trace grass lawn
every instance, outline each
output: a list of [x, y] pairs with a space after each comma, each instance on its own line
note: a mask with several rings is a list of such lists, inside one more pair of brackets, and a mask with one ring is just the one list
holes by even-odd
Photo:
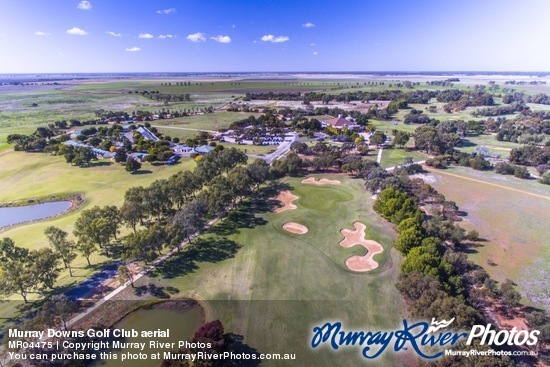
[[171, 119], [153, 121], [152, 125], [157, 126], [175, 126], [195, 129], [208, 130], [212, 130], [216, 131], [221, 128], [228, 128], [233, 122], [245, 119], [252, 115], [257, 117], [261, 115], [257, 113], [247, 113], [225, 112], [217, 112], [217, 113], [189, 116]]
[[[413, 150], [392, 148], [393, 149], [384, 149], [382, 153], [381, 166], [384, 168], [392, 167], [398, 165], [402, 165], [405, 157], [412, 157], [414, 161], [422, 161], [427, 159], [428, 157], [425, 155]], [[376, 155], [378, 153], [378, 149], [372, 154]]]
[[[26, 199], [54, 194], [73, 193], [82, 193], [87, 201], [77, 210], [61, 216], [46, 220], [14, 227], [1, 232], [0, 237], [11, 237], [17, 245], [33, 249], [48, 246], [44, 233], [45, 228], [54, 225], [72, 234], [74, 222], [82, 210], [96, 206], [115, 205], [120, 206], [123, 201], [124, 194], [127, 189], [134, 186], [146, 186], [156, 179], [165, 178], [181, 170], [193, 169], [195, 162], [185, 158], [180, 164], [172, 166], [153, 166], [147, 163], [143, 165], [141, 173], [132, 175], [125, 171], [124, 167], [102, 160], [100, 165], [87, 168], [72, 167], [61, 158], [39, 153], [35, 154], [19, 152], [12, 152], [0, 156], [0, 169], [2, 173], [0, 180], [0, 202], [11, 200]], [[94, 270], [85, 267], [87, 261], [82, 257], [78, 257], [73, 264], [76, 277], [70, 278], [67, 270], [63, 271], [58, 281], [59, 286], [64, 287], [76, 281], [80, 281], [91, 274]], [[110, 260], [96, 253], [91, 258], [92, 265]], [[0, 304], [0, 314], [5, 317], [13, 302]], [[40, 295], [30, 294], [29, 299], [35, 299]], [[20, 296], [14, 295], [9, 299], [20, 300]]]
[[[357, 365], [362, 359], [358, 348], [334, 353], [325, 349], [312, 352], [308, 346], [312, 327], [330, 320], [340, 320], [347, 328], [370, 330], [388, 329], [397, 326], [403, 315], [403, 302], [394, 286], [401, 258], [391, 247], [395, 233], [387, 223], [372, 211], [372, 201], [363, 186], [363, 180], [355, 180], [343, 175], [331, 176], [315, 176], [341, 180], [343, 184], [339, 186], [302, 185], [297, 178], [283, 180], [283, 189], [289, 189], [300, 198], [295, 202], [299, 209], [276, 214], [272, 212], [273, 204], [267, 199], [276, 196], [278, 190], [264, 191], [207, 232], [195, 249], [186, 251], [165, 263], [151, 280], [161, 286], [178, 288], [181, 295], [189, 295], [205, 301], [211, 318], [221, 319], [226, 329], [245, 336], [245, 342], [262, 352], [296, 353], [303, 365], [327, 366], [342, 365]], [[372, 272], [354, 273], [346, 268], [345, 259], [354, 254], [364, 255], [365, 251], [360, 245], [346, 250], [338, 245], [343, 238], [340, 232], [342, 228], [352, 229], [355, 220], [367, 224], [367, 238], [380, 242], [386, 250], [375, 258], [381, 266]], [[291, 220], [310, 228], [306, 235], [291, 234], [282, 229], [282, 225]], [[375, 360], [373, 365], [402, 365], [391, 353]], [[268, 366], [284, 366], [289, 364], [273, 362]]]
[[[460, 225], [468, 230], [476, 229], [484, 240], [468, 251], [472, 260], [482, 266], [498, 281], [510, 279], [517, 283], [521, 292], [527, 301], [539, 306], [550, 307], [548, 275], [550, 260], [550, 251], [548, 239], [548, 209], [550, 205], [550, 187], [538, 183], [533, 180], [523, 180], [508, 176], [497, 175], [491, 172], [481, 172], [462, 167], [454, 167], [446, 170], [431, 172], [437, 180], [432, 185], [449, 199], [455, 201], [461, 210], [468, 213]], [[447, 175], [446, 172], [463, 177], [487, 182], [526, 192], [520, 192]], [[540, 195], [546, 198], [532, 196], [528, 193]]]

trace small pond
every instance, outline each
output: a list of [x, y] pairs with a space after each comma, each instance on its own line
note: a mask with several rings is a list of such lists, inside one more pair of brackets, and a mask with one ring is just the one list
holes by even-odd
[[[133, 329], [137, 331], [154, 331], [158, 329], [164, 330], [169, 329], [171, 335], [167, 338], [152, 338], [131, 337], [125, 338], [124, 342], [146, 343], [145, 349], [141, 353], [149, 354], [160, 352], [161, 354], [174, 349], [159, 349], [149, 348], [149, 340], [155, 340], [166, 343], [169, 342], [176, 342], [176, 346], [179, 341], [191, 340], [193, 336], [202, 324], [203, 312], [199, 305], [189, 309], [183, 310], [166, 309], [160, 308], [144, 309], [140, 309], [131, 313], [125, 317], [117, 324], [113, 328], [126, 330]], [[95, 367], [121, 367], [125, 366], [140, 367], [157, 367], [161, 361], [149, 360], [136, 360], [121, 362], [120, 355], [124, 354], [129, 351], [132, 353], [139, 353], [140, 351], [135, 349], [123, 350], [114, 351], [119, 355], [119, 360], [114, 360], [100, 361], [92, 365]]]
[[61, 214], [71, 207], [71, 201], [58, 201], [56, 202], [50, 202], [39, 204], [16, 207], [4, 207], [0, 208], [0, 228], [18, 224], [26, 222], [39, 220]]

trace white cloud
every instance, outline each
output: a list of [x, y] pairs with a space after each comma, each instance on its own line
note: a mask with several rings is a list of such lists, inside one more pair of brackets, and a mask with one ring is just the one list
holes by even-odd
[[198, 33], [191, 34], [186, 37], [189, 40], [196, 43], [200, 42], [204, 42], [206, 41], [205, 34], [204, 34], [200, 32], [196, 32]]
[[76, 35], [81, 36], [88, 35], [88, 34], [85, 30], [75, 27], [72, 28], [66, 31], [67, 34], [72, 35]]
[[212, 41], [213, 40], [220, 43], [229, 43], [231, 42], [231, 38], [229, 36], [225, 35], [217, 35], [219, 36], [211, 37]]
[[146, 39], [150, 39], [155, 37], [154, 36], [148, 33], [140, 33], [138, 36], [138, 38]]
[[311, 43], [310, 46], [313, 47], [317, 45], [315, 43]]
[[43, 31], [38, 31], [34, 33], [37, 36], [50, 36], [51, 34], [52, 33], [41, 32]]
[[126, 48], [125, 51], [132, 52], [137, 52], [142, 50], [138, 47], [132, 47], [130, 48]]
[[159, 35], [158, 38], [161, 39], [171, 39], [176, 38], [176, 36], [171, 34], [168, 34], [164, 35]]
[[166, 9], [158, 10], [156, 12], [157, 14], [166, 15], [172, 14], [177, 12], [175, 8], [168, 8], [170, 9]]
[[306, 28], [311, 28], [315, 27], [315, 24], [314, 24], [310, 22], [308, 22], [306, 23], [301, 25]]
[[6, 38], [7, 36], [5, 34], [1, 33], [0, 34], [0, 38]]
[[261, 37], [261, 40], [265, 42], [278, 43], [282, 43], [290, 40], [288, 36], [279, 36], [269, 35], [265, 35]]
[[232, 24], [232, 28], [236, 28], [236, 25], [234, 24]]
[[78, 2], [77, 8], [83, 10], [91, 10], [92, 6], [90, 2], [90, 1], [85, 0]]
[[317, 56], [318, 54], [318, 52], [316, 51], [312, 53], [314, 54], [312, 55]]
[[107, 34], [114, 37], [120, 37], [123, 35], [120, 33], [109, 31], [107, 31], [106, 34]]

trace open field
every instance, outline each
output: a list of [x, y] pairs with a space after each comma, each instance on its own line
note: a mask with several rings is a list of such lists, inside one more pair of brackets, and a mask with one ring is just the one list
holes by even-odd
[[404, 162], [404, 158], [408, 157], [412, 157], [415, 162], [425, 160], [429, 157], [416, 151], [410, 151], [406, 149], [399, 149], [393, 148], [391, 149], [383, 149], [381, 162], [381, 166], [384, 168], [392, 167], [398, 165], [402, 165]]
[[[0, 180], [0, 202], [4, 201], [25, 199], [56, 194], [80, 193], [84, 195], [86, 201], [78, 210], [56, 218], [18, 226], [0, 232], [0, 237], [11, 237], [18, 245], [30, 248], [36, 248], [48, 245], [43, 232], [46, 227], [53, 225], [71, 233], [75, 219], [79, 216], [81, 210], [95, 206], [114, 205], [120, 206], [123, 202], [124, 192], [129, 188], [135, 186], [146, 186], [155, 180], [167, 177], [181, 170], [192, 169], [196, 163], [186, 158], [179, 164], [172, 166], [155, 166], [145, 163], [142, 168], [142, 173], [132, 175], [125, 171], [120, 165], [104, 161], [99, 161], [99, 165], [87, 168], [74, 167], [66, 163], [63, 157], [55, 157], [40, 153], [34, 154], [18, 152], [12, 152], [0, 156], [0, 168], [3, 174]], [[69, 279], [68, 274], [61, 273], [60, 284], [65, 284], [76, 279]], [[106, 260], [105, 257], [95, 254], [92, 258], [92, 263], [96, 263]], [[86, 262], [84, 258], [78, 258], [75, 262], [76, 267], [84, 266]], [[75, 271], [79, 275], [87, 275], [90, 271], [83, 269]]]
[[[436, 178], [432, 185], [449, 199], [455, 201], [461, 210], [468, 214], [460, 225], [468, 230], [476, 229], [484, 240], [467, 250], [471, 259], [483, 267], [498, 281], [509, 279], [517, 283], [522, 294], [528, 302], [548, 308], [550, 304], [547, 274], [549, 270], [550, 254], [547, 217], [550, 204], [550, 188], [532, 181], [521, 180], [513, 177], [499, 175], [489, 172], [481, 172], [461, 167], [454, 167], [443, 171], [430, 170], [430, 174]], [[451, 176], [447, 174], [459, 175], [459, 177]], [[487, 183], [472, 181], [477, 180]]]
[[[342, 175], [315, 176], [319, 178], [339, 179], [342, 185], [303, 185], [298, 178], [286, 179], [279, 189], [260, 192], [257, 197], [244, 204], [227, 218], [207, 231], [200, 243], [200, 252], [186, 251], [163, 264], [149, 281], [161, 286], [178, 288], [180, 296], [189, 295], [205, 301], [212, 319], [220, 318], [227, 329], [244, 336], [247, 343], [262, 352], [297, 352], [299, 360], [308, 365], [324, 366], [335, 365], [355, 365], [362, 359], [357, 349], [332, 354], [326, 350], [312, 351], [307, 347], [312, 327], [328, 320], [341, 320], [343, 324], [367, 330], [387, 329], [398, 324], [403, 314], [403, 303], [394, 285], [402, 258], [391, 248], [394, 232], [388, 224], [371, 210], [372, 202], [361, 181]], [[380, 242], [384, 247], [384, 252], [374, 257], [380, 264], [379, 268], [367, 273], [355, 273], [348, 270], [344, 261], [351, 255], [364, 255], [366, 251], [361, 245], [344, 250], [339, 244], [343, 237], [339, 230], [353, 227], [353, 223], [358, 220], [366, 224], [366, 238]], [[277, 196], [277, 191], [287, 189], [300, 198], [294, 201], [298, 209], [277, 213], [273, 213], [274, 205], [267, 199]], [[292, 234], [281, 227], [288, 222], [300, 223], [310, 230], [304, 234]], [[386, 353], [375, 361], [376, 365], [401, 365], [392, 354]], [[285, 366], [274, 362], [265, 365]]]

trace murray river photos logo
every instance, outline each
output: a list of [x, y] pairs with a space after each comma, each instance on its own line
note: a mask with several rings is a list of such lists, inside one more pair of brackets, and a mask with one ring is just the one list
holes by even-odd
[[433, 318], [430, 325], [428, 322], [419, 322], [413, 323], [403, 320], [403, 329], [391, 331], [345, 331], [340, 322], [328, 322], [321, 326], [314, 326], [311, 347], [315, 349], [323, 345], [327, 345], [335, 350], [345, 347], [357, 347], [361, 349], [361, 353], [364, 358], [371, 359], [376, 358], [389, 348], [396, 352], [403, 350], [413, 350], [420, 356], [426, 359], [435, 359], [440, 357], [445, 353], [441, 351], [434, 352], [434, 349], [452, 346], [466, 338], [466, 345], [470, 345], [477, 340], [480, 345], [499, 346], [507, 345], [512, 346], [532, 346], [537, 344], [540, 331], [536, 330], [529, 331], [525, 330], [494, 330], [491, 324], [473, 326], [469, 332], [457, 332], [446, 330], [454, 321], [454, 319], [437, 321]]

